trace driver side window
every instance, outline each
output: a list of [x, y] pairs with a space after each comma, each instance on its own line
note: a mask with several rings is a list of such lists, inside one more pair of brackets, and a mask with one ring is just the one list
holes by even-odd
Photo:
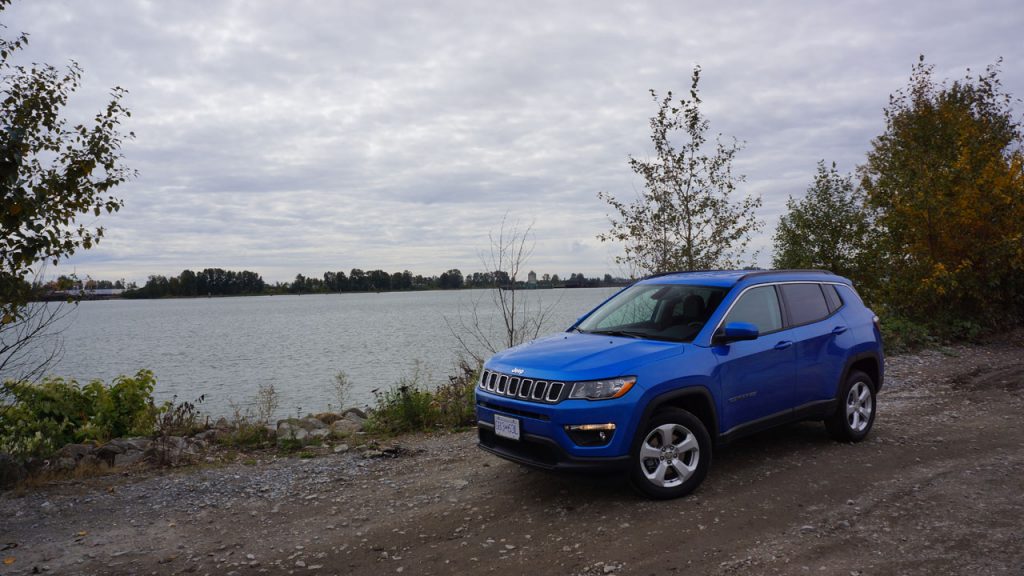
[[747, 322], [757, 326], [759, 333], [763, 334], [779, 330], [783, 327], [781, 312], [775, 286], [762, 286], [747, 291], [738, 301], [725, 319], [724, 323], [735, 322]]

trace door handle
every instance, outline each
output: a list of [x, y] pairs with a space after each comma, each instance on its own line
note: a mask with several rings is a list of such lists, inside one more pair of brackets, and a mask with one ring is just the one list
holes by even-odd
[[774, 347], [774, 349], [779, 350], [783, 350], [789, 348], [794, 343], [791, 341], [779, 341]]
[[838, 335], [842, 334], [847, 331], [848, 328], [845, 326], [836, 326], [832, 331], [833, 336], [834, 335]]

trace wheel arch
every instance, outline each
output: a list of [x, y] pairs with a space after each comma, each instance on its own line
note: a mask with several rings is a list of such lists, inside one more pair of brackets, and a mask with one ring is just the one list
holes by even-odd
[[875, 353], [871, 352], [866, 352], [853, 356], [848, 360], [841, 379], [837, 384], [836, 390], [837, 398], [840, 390], [853, 371], [861, 371], [868, 375], [872, 380], [876, 395], [882, 386], [882, 382], [881, 361]]
[[669, 407], [682, 409], [688, 411], [701, 421], [711, 438], [713, 445], [717, 442], [719, 434], [717, 413], [711, 392], [705, 386], [696, 385], [663, 393], [651, 399], [644, 408], [641, 417], [633, 431], [632, 445], [636, 444], [638, 435], [642, 434], [641, 428], [658, 410]]

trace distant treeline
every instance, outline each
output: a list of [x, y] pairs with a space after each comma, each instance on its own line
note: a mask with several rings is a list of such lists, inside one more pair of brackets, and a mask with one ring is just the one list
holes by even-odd
[[[126, 290], [122, 296], [126, 298], [152, 298], [275, 294], [294, 294], [401, 291], [474, 288], [511, 288], [513, 283], [506, 272], [477, 272], [465, 275], [458, 269], [451, 269], [438, 276], [415, 275], [409, 271], [390, 273], [380, 270], [365, 270], [354, 268], [350, 271], [324, 272], [321, 277], [297, 275], [292, 282], [266, 283], [258, 273], [246, 270], [238, 271], [209, 268], [198, 272], [186, 270], [174, 278], [158, 275], [150, 276], [143, 286]], [[514, 286], [519, 289], [540, 288], [567, 288], [617, 286], [625, 285], [630, 281], [605, 274], [603, 278], [588, 278], [582, 273], [572, 273], [567, 280], [547, 273], [539, 276], [531, 272], [525, 280], [517, 279]]]

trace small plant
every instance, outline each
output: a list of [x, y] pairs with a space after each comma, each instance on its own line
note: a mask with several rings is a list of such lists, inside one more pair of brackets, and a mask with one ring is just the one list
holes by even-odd
[[[246, 446], [253, 447], [266, 445], [269, 441], [269, 433], [267, 429], [267, 419], [263, 411], [268, 409], [269, 405], [260, 405], [264, 400], [260, 395], [267, 393], [261, 388], [256, 401], [256, 416], [250, 407], [244, 408], [229, 400], [229, 405], [232, 410], [232, 416], [229, 425], [229, 432], [218, 440], [230, 446]], [[274, 391], [271, 395], [271, 401], [273, 397]]]
[[201, 395], [193, 402], [176, 403], [178, 396], [174, 396], [172, 400], [163, 404], [160, 408], [154, 429], [154, 436], [166, 438], [172, 436], [189, 436], [205, 427], [199, 421], [201, 415], [197, 407], [205, 400], [205, 395]]
[[347, 374], [343, 371], [339, 371], [334, 377], [333, 389], [338, 405], [338, 412], [343, 412], [349, 401], [351, 393], [352, 384]]
[[299, 458], [304, 459], [310, 459], [315, 457], [314, 453], [310, 451], [303, 451], [298, 454]]
[[276, 390], [273, 384], [260, 384], [258, 388], [256, 399], [256, 410], [258, 422], [265, 425], [269, 423], [271, 419], [276, 412], [280, 403], [280, 399]]

